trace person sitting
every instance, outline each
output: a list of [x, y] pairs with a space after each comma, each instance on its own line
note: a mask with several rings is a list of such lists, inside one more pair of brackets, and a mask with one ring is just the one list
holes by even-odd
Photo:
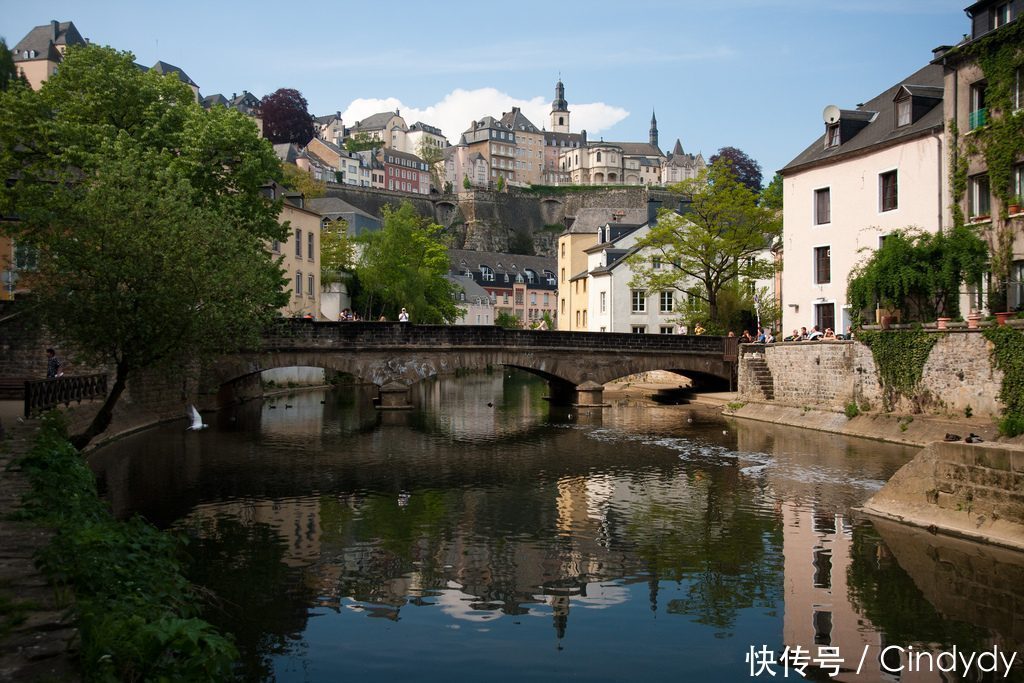
[[832, 328], [827, 327], [823, 336], [823, 339], [836, 339], [836, 336]]
[[758, 327], [756, 341], [756, 343], [763, 344], [767, 342], [765, 342], [766, 336], [766, 330], [762, 327]]
[[791, 335], [784, 338], [783, 341], [788, 342], [800, 341], [800, 333], [798, 329], [794, 328], [794, 329]]
[[820, 340], [823, 336], [817, 325], [815, 325], [805, 338], [808, 340]]
[[749, 331], [745, 329], [742, 334], [740, 338], [740, 343], [753, 343], [754, 340]]
[[774, 344], [776, 340], [772, 332], [769, 328], [765, 328], [765, 337], [764, 344]]

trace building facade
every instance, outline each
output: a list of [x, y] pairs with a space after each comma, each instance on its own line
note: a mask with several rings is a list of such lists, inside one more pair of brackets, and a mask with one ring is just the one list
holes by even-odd
[[894, 230], [912, 226], [932, 232], [942, 229], [946, 202], [943, 187], [943, 75], [941, 66], [928, 65], [855, 109], [843, 110], [831, 105], [824, 110], [824, 133], [781, 171], [784, 187], [783, 240], [785, 271], [782, 285], [783, 331], [815, 325], [844, 333], [857, 315], [847, 303], [847, 280], [850, 272]]
[[47, 24], [35, 27], [19, 41], [11, 51], [17, 74], [24, 76], [33, 90], [38, 90], [44, 81], [56, 73], [68, 46], [89, 44], [72, 22], [59, 22], [54, 20]]
[[449, 249], [450, 271], [453, 276], [470, 278], [485, 290], [494, 308], [494, 317], [503, 313], [518, 318], [522, 326], [537, 325], [547, 314], [557, 326], [558, 283], [555, 275], [556, 259], [494, 252]]

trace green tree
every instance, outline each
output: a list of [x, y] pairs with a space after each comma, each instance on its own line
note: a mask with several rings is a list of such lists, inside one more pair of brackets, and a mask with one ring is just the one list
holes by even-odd
[[141, 369], [176, 364], [249, 343], [284, 302], [281, 271], [265, 249], [266, 240], [284, 239], [287, 230], [276, 221], [280, 207], [264, 198], [260, 189], [269, 179], [280, 180], [280, 166], [271, 148], [247, 117], [223, 107], [205, 111], [195, 103], [191, 90], [177, 79], [137, 70], [132, 54], [90, 46], [69, 49], [59, 71], [37, 92], [17, 87], [0, 94], [0, 175], [18, 180], [0, 189], [0, 211], [19, 215], [19, 222], [7, 228], [18, 242], [38, 249], [37, 271], [29, 281], [41, 319], [86, 362], [110, 365], [116, 375], [108, 395], [92, 424], [72, 441], [80, 448], [105, 429], [128, 379]]
[[692, 197], [691, 209], [683, 216], [673, 212], [664, 212], [649, 232], [637, 241], [638, 251], [629, 257], [634, 273], [631, 286], [652, 291], [674, 290], [691, 294], [706, 305], [709, 321], [720, 324], [719, 299], [723, 290], [738, 283], [748, 283], [771, 276], [776, 268], [772, 260], [764, 257], [766, 250], [781, 234], [781, 220], [776, 211], [757, 205], [758, 195], [737, 179], [725, 161], [718, 161], [695, 179], [685, 181], [670, 189]]
[[500, 311], [495, 317], [494, 322], [495, 325], [506, 329], [518, 329], [522, 327], [522, 321], [514, 315], [504, 311]]
[[4, 38], [0, 37], [0, 91], [9, 89], [10, 85], [19, 80], [24, 83], [24, 78], [19, 76], [11, 51], [8, 47]]
[[464, 175], [464, 177], [462, 183], [464, 189], [469, 190], [472, 186], [470, 181], [468, 177], [468, 175]]
[[440, 178], [439, 165], [444, 159], [443, 151], [424, 136], [420, 142], [417, 151], [418, 156], [427, 164], [430, 173], [432, 186], [434, 188], [440, 190], [443, 185]]
[[382, 313], [390, 319], [396, 319], [401, 308], [407, 309], [414, 323], [450, 323], [457, 319], [460, 312], [454, 300], [454, 285], [445, 277], [449, 270], [449, 260], [446, 246], [442, 240], [443, 226], [432, 223], [418, 215], [411, 203], [404, 200], [397, 209], [387, 206], [383, 208], [383, 225], [381, 230], [365, 234], [359, 238], [363, 248], [356, 273], [362, 289], [356, 305], [364, 311], [364, 318], [375, 319]]
[[504, 176], [499, 176], [496, 185], [496, 191], [500, 192], [504, 191], [505, 187], [505, 181]]
[[321, 262], [321, 284], [325, 287], [330, 284], [343, 281], [343, 274], [352, 270], [354, 263], [355, 252], [354, 245], [348, 235], [348, 222], [342, 218], [333, 221], [329, 221], [321, 228], [320, 256]]
[[369, 150], [381, 147], [382, 145], [381, 141], [374, 138], [365, 132], [358, 132], [344, 141], [344, 145], [346, 150], [350, 152], [356, 152]]
[[323, 197], [326, 192], [326, 185], [323, 181], [317, 180], [307, 171], [298, 167], [293, 164], [282, 162], [281, 165], [283, 178], [282, 183], [286, 188], [299, 192], [307, 199]]
[[901, 309], [904, 318], [934, 319], [939, 316], [956, 317], [959, 313], [959, 296], [963, 282], [979, 283], [988, 265], [988, 251], [985, 242], [972, 227], [959, 225], [947, 232], [925, 233], [913, 228], [896, 231], [886, 237], [881, 247], [850, 272], [847, 296], [855, 314], [863, 315], [877, 306]]
[[767, 208], [779, 211], [783, 211], [783, 178], [780, 174], [776, 173], [770, 183], [762, 190], [760, 200], [761, 205]]

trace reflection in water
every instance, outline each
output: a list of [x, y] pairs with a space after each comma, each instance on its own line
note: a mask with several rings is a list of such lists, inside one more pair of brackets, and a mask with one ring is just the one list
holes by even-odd
[[[836, 680], [959, 680], [904, 672], [902, 679], [883, 672], [877, 655], [887, 643], [978, 648], [1020, 642], [1006, 618], [985, 621], [962, 609], [968, 599], [937, 601], [941, 590], [918, 587], [942, 551], [913, 545], [906, 560], [869, 525], [851, 525], [850, 510], [871, 495], [915, 451], [812, 432], [732, 422], [691, 407], [615, 407], [593, 424], [547, 406], [545, 385], [518, 373], [499, 372], [428, 382], [416, 387], [416, 412], [375, 412], [367, 390], [294, 394], [220, 415], [217, 428], [195, 435], [170, 426], [118, 442], [94, 455], [91, 462], [117, 514], [140, 513], [162, 525], [179, 527], [191, 536], [192, 579], [218, 596], [207, 617], [234, 633], [244, 655], [244, 677], [251, 680], [326, 680], [369, 675], [451, 680], [476, 675], [511, 680], [577, 677], [586, 680], [750, 680], [747, 649], [834, 646], [855, 665], [865, 644], [875, 656], [859, 678], [844, 671]], [[997, 599], [1012, 606], [1022, 590], [1020, 582], [1001, 585]], [[1021, 563], [1010, 553], [999, 566], [1020, 572]], [[905, 564], [922, 565], [908, 576]], [[978, 580], [971, 591], [994, 583]]]

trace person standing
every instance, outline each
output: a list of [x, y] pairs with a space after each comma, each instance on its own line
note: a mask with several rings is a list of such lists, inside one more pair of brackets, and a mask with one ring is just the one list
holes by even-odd
[[398, 322], [409, 322], [409, 315], [406, 308], [402, 307], [398, 317]]
[[57, 357], [53, 348], [49, 348], [46, 350], [47, 358], [47, 379], [53, 379], [64, 376], [62, 369], [63, 364], [61, 360]]

